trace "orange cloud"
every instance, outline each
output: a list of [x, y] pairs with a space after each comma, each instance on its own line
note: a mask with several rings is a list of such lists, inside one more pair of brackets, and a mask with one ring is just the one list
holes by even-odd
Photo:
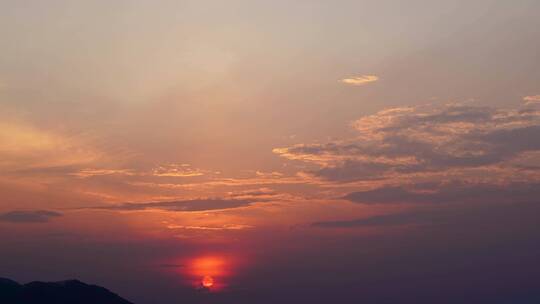
[[249, 225], [235, 224], [226, 224], [228, 225], [216, 226], [195, 226], [173, 225], [168, 225], [167, 228], [170, 229], [176, 229], [195, 230], [206, 230], [213, 231], [234, 230], [242, 230], [252, 228], [254, 227]]
[[192, 177], [205, 175], [206, 172], [202, 170], [196, 168], [192, 168], [190, 164], [171, 164], [159, 166], [153, 170], [153, 175], [161, 177]]
[[12, 169], [25, 169], [39, 167], [66, 166], [71, 165], [88, 163], [95, 160], [100, 157], [100, 154], [79, 138], [67, 136], [36, 128], [30, 125], [19, 122], [0, 122], [0, 167], [4, 167]]
[[84, 178], [96, 176], [115, 175], [119, 175], [132, 176], [137, 174], [132, 171], [134, 170], [122, 169], [82, 169], [77, 172], [70, 174], [81, 178]]
[[531, 96], [525, 96], [523, 99], [527, 105], [534, 104], [540, 104], [540, 95], [533, 95]]

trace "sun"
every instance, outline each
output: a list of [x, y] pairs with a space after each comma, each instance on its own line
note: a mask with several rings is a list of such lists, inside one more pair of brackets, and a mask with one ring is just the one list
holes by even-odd
[[221, 292], [227, 288], [227, 280], [233, 275], [233, 259], [232, 257], [219, 254], [212, 254], [210, 255], [200, 255], [192, 257], [180, 261], [177, 263], [186, 265], [179, 270], [186, 280], [194, 289], [215, 292]]
[[210, 276], [204, 276], [201, 282], [202, 286], [206, 288], [209, 288], [213, 286], [214, 284], [214, 279]]

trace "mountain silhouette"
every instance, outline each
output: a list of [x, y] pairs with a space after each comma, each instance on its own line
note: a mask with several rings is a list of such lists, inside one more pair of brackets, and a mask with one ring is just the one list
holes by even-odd
[[104, 288], [99, 286], [86, 284], [77, 280], [72, 280], [57, 282], [33, 282], [23, 285], [8, 279], [0, 278], [0, 303], [5, 304], [100, 304], [133, 304]]

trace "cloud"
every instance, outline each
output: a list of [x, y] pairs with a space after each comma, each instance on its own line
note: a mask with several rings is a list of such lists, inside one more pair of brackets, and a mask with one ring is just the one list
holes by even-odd
[[525, 96], [523, 99], [527, 105], [536, 104], [540, 104], [540, 95], [534, 95], [532, 96]]
[[127, 169], [81, 169], [76, 172], [69, 174], [80, 178], [85, 178], [97, 176], [119, 175], [127, 176], [131, 176], [136, 175], [133, 170]]
[[80, 136], [76, 136], [57, 133], [45, 130], [20, 121], [11, 121], [5, 118], [0, 124], [0, 167], [8, 171], [38, 168], [70, 166], [90, 163], [102, 157], [102, 153], [94, 149]]
[[207, 211], [228, 209], [237, 208], [248, 206], [255, 202], [254, 201], [230, 199], [195, 199], [193, 200], [184, 200], [161, 202], [135, 203], [126, 203], [117, 205], [107, 206], [93, 207], [90, 209], [93, 209], [127, 211], [154, 210], [159, 210], [179, 212], [184, 212]]
[[415, 185], [409, 188], [401, 187], [383, 187], [372, 190], [352, 192], [344, 196], [343, 198], [352, 202], [364, 204], [385, 204], [408, 203], [466, 203], [479, 202], [502, 203], [535, 203], [540, 202], [540, 183], [515, 183], [498, 185], [492, 184], [471, 184], [455, 182], [447, 184], [439, 185], [434, 184], [430, 189], [422, 189], [419, 185]]
[[279, 193], [272, 189], [268, 188], [261, 188], [257, 189], [252, 189], [240, 191], [233, 192], [229, 192], [228, 195], [233, 198], [237, 199], [266, 200], [273, 199], [277, 198], [281, 196], [280, 193]]
[[423, 106], [386, 109], [375, 114], [358, 119], [352, 125], [358, 132], [355, 138], [325, 143], [307, 144], [298, 144], [290, 147], [274, 149], [274, 153], [291, 160], [296, 160], [316, 165], [320, 168], [306, 172], [317, 179], [333, 182], [346, 182], [380, 180], [387, 181], [429, 173], [449, 176], [463, 174], [466, 170], [483, 168], [495, 171], [508, 178], [513, 168], [512, 163], [527, 153], [540, 153], [540, 111], [528, 108], [503, 109], [457, 104], [449, 104], [440, 106]]
[[210, 187], [237, 187], [260, 186], [280, 185], [291, 184], [304, 184], [308, 182], [305, 179], [298, 175], [290, 176], [286, 176], [280, 173], [275, 172], [262, 174], [261, 172], [257, 172], [254, 177], [243, 177], [239, 178], [221, 177], [215, 177], [202, 182], [194, 183], [146, 182], [127, 182], [131, 185], [141, 187], [173, 189], [192, 189]]
[[62, 213], [57, 212], [53, 211], [41, 210], [36, 210], [32, 211], [12, 211], [0, 214], [0, 222], [23, 223], [44, 223], [48, 221], [53, 218], [62, 216]]
[[345, 228], [368, 227], [391, 226], [396, 226], [410, 224], [432, 223], [436, 217], [433, 213], [423, 212], [409, 212], [403, 213], [381, 215], [359, 219], [347, 220], [325, 221], [312, 223], [312, 227], [323, 228]]
[[219, 174], [219, 172], [213, 172], [196, 168], [192, 168], [190, 164], [169, 164], [165, 165], [160, 165], [148, 171], [144, 170], [127, 169], [107, 168], [85, 168], [77, 170], [77, 172], [70, 174], [82, 178], [98, 176], [107, 176], [111, 175], [126, 176], [153, 177], [194, 177], [201, 176], [212, 173]]
[[167, 164], [169, 165], [164, 165], [154, 168], [153, 173], [154, 176], [165, 177], [192, 177], [205, 175], [207, 172], [197, 168], [193, 168], [188, 164]]
[[374, 75], [362, 75], [360, 76], [356, 76], [343, 79], [340, 81], [346, 84], [358, 86], [365, 85], [379, 80], [379, 77]]
[[160, 266], [158, 267], [169, 268], [183, 268], [187, 266], [183, 264], [161, 264], [157, 266]]
[[170, 229], [196, 230], [209, 231], [215, 231], [236, 230], [242, 230], [246, 229], [253, 228], [253, 226], [240, 224], [226, 224], [228, 225], [216, 226], [195, 226], [173, 225], [168, 225], [167, 228]]
[[[383, 227], [406, 226], [417, 225], [434, 227], [435, 226], [447, 226], [454, 234], [456, 229], [462, 229], [466, 226], [476, 229], [489, 225], [497, 226], [503, 229], [507, 228], [510, 223], [518, 224], [516, 223], [538, 220], [539, 202], [532, 197], [529, 197], [528, 201], [524, 199], [517, 205], [513, 203], [494, 204], [490, 202], [485, 204], [458, 204], [434, 206], [424, 206], [399, 212], [372, 216], [356, 219], [349, 219], [313, 222], [310, 226], [318, 228], [345, 228], [349, 229], [356, 228]], [[540, 190], [536, 190], [533, 194], [538, 195]], [[490, 196], [495, 197], [497, 193]]]

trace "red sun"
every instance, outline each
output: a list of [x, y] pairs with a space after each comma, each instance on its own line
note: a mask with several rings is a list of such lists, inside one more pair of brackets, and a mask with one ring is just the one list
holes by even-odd
[[209, 288], [213, 286], [214, 284], [214, 279], [210, 276], [204, 276], [201, 282], [202, 286], [206, 288]]

